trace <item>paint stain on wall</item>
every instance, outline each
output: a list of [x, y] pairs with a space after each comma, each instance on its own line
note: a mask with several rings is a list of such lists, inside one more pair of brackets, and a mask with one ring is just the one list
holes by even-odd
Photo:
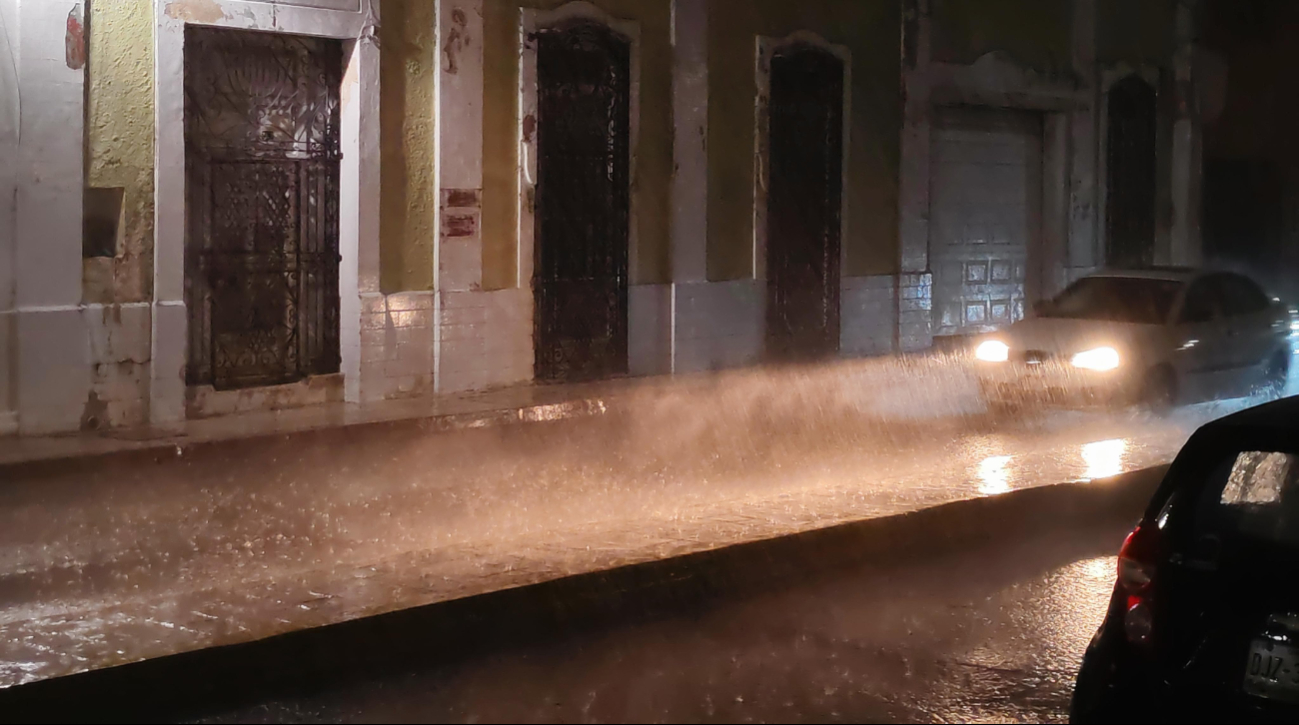
[[174, 19], [194, 23], [214, 23], [225, 18], [225, 13], [215, 0], [177, 0], [167, 4], [165, 11], [166, 15]]
[[474, 237], [477, 232], [477, 219], [476, 215], [470, 214], [449, 214], [445, 216], [443, 228], [444, 235], [449, 238], [453, 238]]
[[445, 199], [444, 206], [448, 208], [473, 208], [475, 209], [480, 207], [480, 191], [477, 189], [448, 189], [444, 191]]
[[84, 68], [86, 61], [86, 46], [83, 19], [83, 8], [81, 3], [76, 3], [68, 15], [66, 20], [65, 43], [65, 61], [68, 68], [78, 70]]
[[446, 61], [444, 65], [446, 72], [453, 75], [458, 73], [458, 56], [469, 41], [469, 37], [465, 32], [467, 25], [467, 17], [462, 9], [458, 8], [452, 11], [452, 25], [448, 33], [445, 51]]

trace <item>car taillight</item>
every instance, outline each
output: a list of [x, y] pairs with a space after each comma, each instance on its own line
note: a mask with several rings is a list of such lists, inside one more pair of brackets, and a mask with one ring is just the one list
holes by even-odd
[[1123, 624], [1126, 638], [1135, 645], [1148, 646], [1151, 641], [1154, 625], [1152, 602], [1154, 580], [1159, 548], [1159, 530], [1147, 524], [1139, 526], [1127, 536], [1118, 556], [1118, 583], [1126, 598]]

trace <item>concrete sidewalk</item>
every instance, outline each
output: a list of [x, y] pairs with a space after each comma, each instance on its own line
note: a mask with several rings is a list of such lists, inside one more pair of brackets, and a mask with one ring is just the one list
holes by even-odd
[[430, 429], [451, 430], [533, 421], [557, 420], [603, 413], [609, 400], [674, 383], [671, 378], [627, 378], [616, 380], [577, 384], [523, 385], [469, 393], [379, 401], [360, 404], [336, 402], [284, 409], [237, 413], [224, 416], [186, 421], [182, 433], [141, 430], [114, 430], [66, 435], [21, 437], [0, 436], [0, 465], [128, 451], [171, 448], [190, 444], [242, 439], [405, 420], [421, 420]]

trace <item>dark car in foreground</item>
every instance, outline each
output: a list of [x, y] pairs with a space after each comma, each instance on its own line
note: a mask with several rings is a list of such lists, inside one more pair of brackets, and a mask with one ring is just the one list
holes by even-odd
[[1071, 705], [1071, 722], [1160, 721], [1299, 721], [1299, 399], [1289, 398], [1247, 410], [1203, 426], [1185, 444], [1138, 524], [1121, 547], [1116, 586], [1105, 618], [1086, 651]]

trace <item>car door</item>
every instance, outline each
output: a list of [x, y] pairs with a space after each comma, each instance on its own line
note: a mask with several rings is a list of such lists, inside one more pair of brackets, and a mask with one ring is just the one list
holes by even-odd
[[1221, 293], [1226, 333], [1231, 351], [1233, 368], [1260, 367], [1267, 362], [1277, 345], [1278, 331], [1273, 328], [1277, 320], [1276, 310], [1271, 300], [1250, 279], [1234, 274], [1222, 274], [1215, 277]]
[[1173, 349], [1171, 359], [1184, 392], [1194, 397], [1215, 395], [1221, 374], [1230, 369], [1232, 355], [1228, 344], [1219, 285], [1214, 284], [1211, 277], [1196, 279], [1187, 290], [1174, 324]]

